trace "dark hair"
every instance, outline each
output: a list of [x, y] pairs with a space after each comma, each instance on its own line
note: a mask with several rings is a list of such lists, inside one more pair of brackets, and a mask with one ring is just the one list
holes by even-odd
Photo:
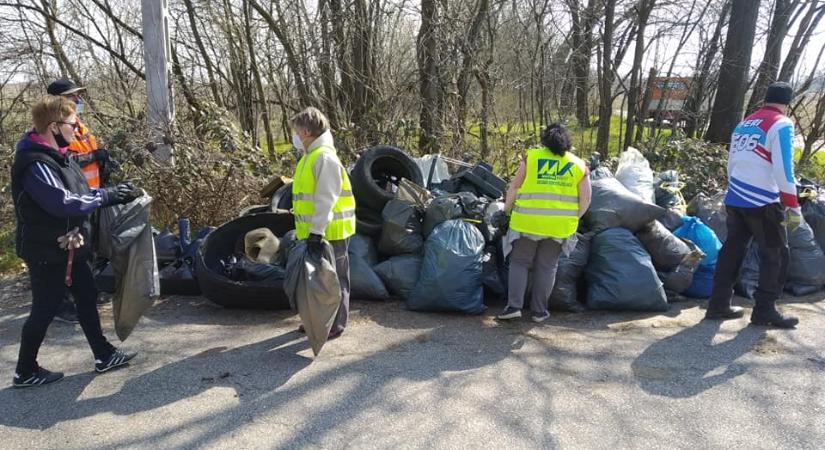
[[567, 129], [562, 123], [552, 123], [543, 130], [541, 134], [541, 144], [546, 147], [553, 153], [559, 156], [563, 156], [571, 147], [571, 139]]

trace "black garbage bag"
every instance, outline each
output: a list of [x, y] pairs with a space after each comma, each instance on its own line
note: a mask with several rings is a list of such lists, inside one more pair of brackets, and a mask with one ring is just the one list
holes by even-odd
[[591, 242], [590, 259], [585, 270], [585, 276], [589, 286], [587, 296], [587, 308], [592, 309], [648, 311], [664, 311], [668, 309], [667, 297], [650, 258], [639, 241], [629, 230], [621, 228], [612, 228], [596, 235]]
[[378, 276], [392, 295], [398, 298], [406, 300], [411, 294], [414, 289], [419, 278], [423, 258], [418, 255], [402, 255], [393, 257], [374, 266], [373, 269]]
[[374, 245], [371, 239], [367, 236], [357, 234], [352, 236], [349, 243], [350, 271], [350, 282], [351, 296], [354, 298], [368, 300], [386, 300], [390, 298], [390, 295], [382, 280], [373, 269], [372, 267], [377, 261], [377, 253]]
[[481, 230], [486, 242], [491, 243], [497, 242], [506, 233], [507, 229], [508, 219], [504, 211], [505, 206], [504, 202], [491, 202], [484, 210], [484, 214], [482, 219]]
[[681, 239], [673, 235], [664, 225], [657, 221], [653, 221], [644, 229], [636, 234], [636, 236], [650, 255], [655, 268], [660, 271], [669, 272], [677, 268], [685, 257], [691, 252], [690, 247]]
[[285, 279], [285, 273], [284, 268], [278, 265], [258, 263], [250, 260], [242, 253], [232, 255], [224, 261], [224, 276], [229, 279], [235, 281], [265, 281], [270, 282]]
[[294, 247], [297, 241], [296, 236], [296, 232], [294, 229], [287, 232], [284, 236], [280, 238], [280, 244], [278, 256], [277, 261], [282, 267], [286, 267], [287, 261], [288, 263], [289, 253]]
[[448, 195], [435, 198], [428, 207], [423, 222], [423, 232], [425, 236], [429, 236], [437, 225], [445, 221], [462, 217], [463, 213], [463, 209], [461, 205], [458, 195]]
[[825, 254], [815, 240], [813, 231], [809, 225], [803, 220], [799, 227], [789, 233], [790, 260], [788, 270], [788, 277], [785, 288], [796, 295], [804, 295], [818, 291], [825, 283]]
[[722, 191], [710, 197], [702, 193], [697, 194], [690, 202], [687, 207], [687, 215], [697, 217], [700, 219], [713, 230], [717, 237], [721, 242], [725, 241], [727, 236], [726, 211], [724, 201], [727, 192]]
[[758, 250], [758, 246], [755, 242], [751, 242], [744, 258], [737, 283], [735, 285], [735, 292], [744, 297], [752, 299], [757, 289], [759, 278], [759, 270], [760, 260]]
[[689, 247], [690, 253], [686, 255], [677, 267], [671, 271], [665, 272], [659, 271], [658, 275], [666, 291], [678, 294], [684, 293], [693, 284], [694, 275], [697, 271], [701, 262], [705, 255], [695, 244], [689, 241], [685, 240], [685, 244]]
[[[790, 251], [790, 257], [785, 290], [795, 295], [806, 295], [819, 291], [825, 284], [825, 255], [816, 242], [811, 227], [803, 220], [797, 229], [789, 233], [788, 240]], [[742, 295], [751, 299], [757, 288], [760, 270], [759, 265], [758, 244], [752, 242], [742, 267], [736, 290]]]
[[383, 225], [378, 246], [379, 253], [390, 256], [403, 254], [418, 253], [422, 250], [424, 243], [422, 231], [421, 215], [414, 205], [404, 201], [393, 199], [386, 204], [382, 212]]
[[554, 288], [549, 300], [549, 308], [554, 310], [574, 312], [582, 312], [585, 308], [578, 298], [578, 284], [588, 262], [590, 252], [591, 240], [592, 236], [579, 234], [577, 237], [578, 241], [576, 246], [569, 256], [562, 255], [559, 261], [556, 273]]
[[674, 170], [668, 170], [658, 174], [655, 183], [655, 203], [663, 208], [680, 212], [684, 214], [687, 205], [681, 191], [684, 187], [684, 183], [680, 182], [678, 172]]
[[814, 234], [816, 241], [821, 249], [825, 252], [825, 197], [819, 197], [802, 203], [801, 208], [804, 219], [810, 226]]
[[425, 236], [429, 236], [437, 225], [445, 221], [460, 218], [467, 218], [482, 222], [489, 200], [483, 197], [478, 197], [472, 193], [468, 192], [461, 192], [456, 194], [452, 194], [435, 198], [428, 207], [424, 217], [423, 226], [423, 232]]
[[483, 302], [483, 286], [482, 279], [483, 273], [484, 239], [480, 231], [472, 225], [462, 220], [449, 220], [437, 226], [425, 243], [425, 250], [420, 276], [415, 288], [406, 303], [409, 310], [424, 311], [456, 311], [471, 314], [481, 314], [486, 308]]
[[201, 291], [196, 278], [194, 268], [194, 262], [191, 258], [188, 260], [181, 258], [165, 266], [159, 272], [161, 295], [199, 295]]
[[669, 231], [673, 232], [684, 224], [683, 215], [678, 210], [672, 209], [667, 209], [664, 215], [657, 219], [657, 221], [663, 224]]
[[648, 224], [662, 216], [665, 212], [664, 208], [646, 202], [630, 191], [614, 178], [602, 178], [592, 182], [592, 202], [582, 221], [588, 230], [598, 232], [611, 228], [618, 227], [626, 228], [632, 232], [638, 232]]
[[505, 295], [507, 291], [507, 284], [504, 278], [505, 274], [501, 271], [500, 256], [494, 245], [489, 245], [485, 248], [483, 260], [483, 285], [486, 290], [493, 295], [500, 297]]

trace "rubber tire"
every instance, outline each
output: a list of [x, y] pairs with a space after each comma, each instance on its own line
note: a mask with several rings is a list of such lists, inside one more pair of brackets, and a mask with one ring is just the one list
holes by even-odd
[[269, 211], [287, 210], [287, 211], [292, 209], [292, 182], [289, 182], [277, 189], [271, 198], [270, 207]]
[[374, 211], [368, 208], [358, 207], [356, 210], [356, 232], [363, 235], [374, 237], [380, 236], [383, 225], [381, 214]]
[[376, 180], [383, 178], [388, 175], [397, 179], [404, 178], [423, 186], [423, 177], [420, 169], [414, 160], [405, 152], [395, 147], [380, 145], [371, 148], [360, 156], [352, 170], [350, 177], [354, 196], [357, 204], [367, 207], [375, 211], [381, 211], [387, 202], [395, 197], [394, 193], [385, 190]]
[[265, 212], [270, 212], [270, 205], [252, 205], [241, 210], [238, 217]]
[[277, 236], [282, 236], [294, 227], [294, 217], [289, 213], [281, 211], [255, 214], [239, 217], [220, 226], [207, 236], [200, 247], [195, 259], [195, 275], [203, 295], [215, 303], [228, 308], [271, 309], [289, 309], [290, 305], [281, 280], [267, 282], [251, 281], [234, 281], [224, 276], [220, 260], [236, 252], [243, 251], [243, 239], [246, 233], [257, 228], [267, 227]]

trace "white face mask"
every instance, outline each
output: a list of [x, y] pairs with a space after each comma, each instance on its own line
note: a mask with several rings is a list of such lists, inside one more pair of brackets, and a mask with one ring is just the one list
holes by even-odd
[[293, 134], [292, 139], [292, 143], [295, 148], [302, 151], [304, 150], [304, 146], [300, 138], [297, 134]]

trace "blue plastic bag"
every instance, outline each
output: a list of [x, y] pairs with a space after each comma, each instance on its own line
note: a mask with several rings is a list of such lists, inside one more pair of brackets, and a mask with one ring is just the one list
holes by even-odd
[[682, 294], [686, 296], [696, 298], [709, 298], [711, 294], [713, 286], [713, 277], [718, 257], [722, 244], [712, 229], [703, 223], [700, 218], [689, 216], [683, 217], [684, 224], [672, 233], [676, 236], [689, 240], [698, 246], [706, 255], [701, 261], [692, 281], [691, 286]]
[[710, 268], [714, 269], [718, 258], [718, 253], [722, 246], [721, 242], [711, 228], [703, 223], [700, 218], [689, 216], [684, 216], [683, 219], [684, 224], [673, 232], [675, 236], [689, 240], [698, 246], [706, 255], [700, 263], [699, 268]]
[[406, 301], [408, 309], [416, 311], [455, 311], [471, 314], [482, 314], [486, 308], [483, 302], [483, 275], [484, 237], [476, 227], [460, 219], [446, 221], [438, 225], [428, 237], [424, 247], [424, 257], [422, 262], [420, 275], [413, 291]]

